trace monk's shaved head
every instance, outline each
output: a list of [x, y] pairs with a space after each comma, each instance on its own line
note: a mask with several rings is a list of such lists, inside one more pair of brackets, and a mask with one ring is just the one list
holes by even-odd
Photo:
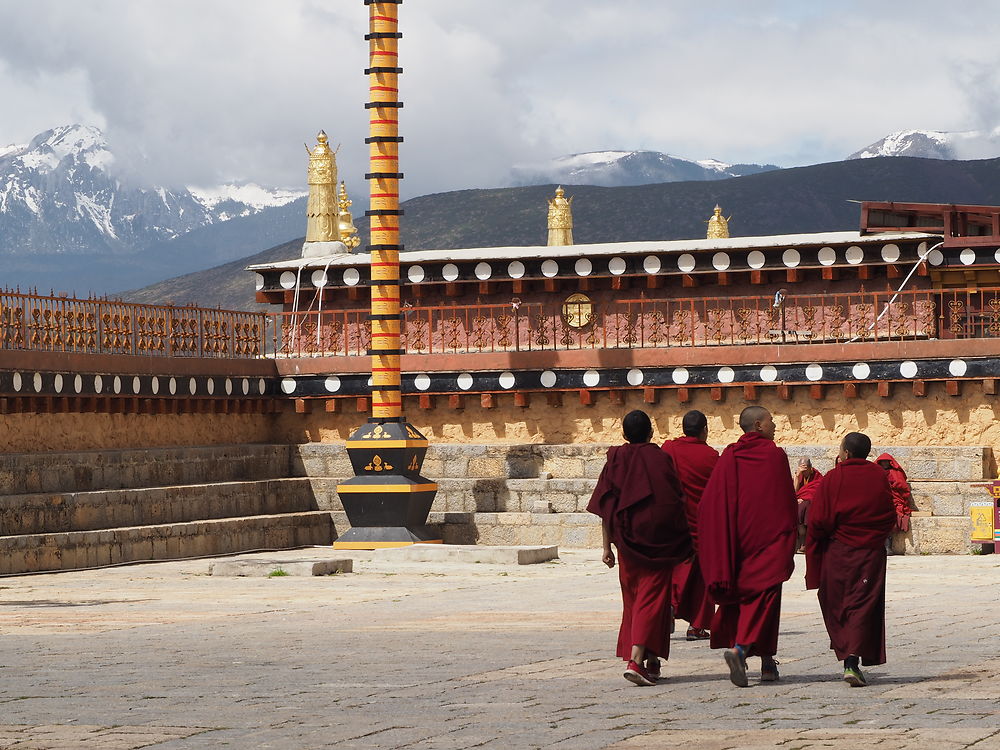
[[857, 458], [866, 459], [869, 455], [871, 451], [871, 441], [869, 437], [862, 433], [858, 432], [852, 432], [845, 436], [842, 442], [842, 448], [849, 458]]
[[634, 410], [626, 415], [622, 421], [623, 435], [628, 443], [639, 443], [648, 442], [652, 436], [652, 427], [650, 418], [643, 410]]
[[756, 405], [752, 405], [745, 408], [741, 413], [739, 419], [739, 424], [744, 433], [755, 431], [757, 423], [765, 420], [770, 416], [770, 412], [766, 408]]
[[696, 410], [691, 410], [685, 414], [682, 420], [682, 431], [685, 436], [694, 437], [699, 437], [703, 431], [707, 430], [707, 419], [703, 412]]

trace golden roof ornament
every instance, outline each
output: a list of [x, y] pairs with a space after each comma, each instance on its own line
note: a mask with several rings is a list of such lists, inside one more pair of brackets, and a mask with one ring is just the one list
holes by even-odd
[[573, 197], [565, 198], [563, 187], [559, 186], [555, 192], [555, 197], [548, 200], [548, 246], [560, 246], [573, 245], [572, 227], [573, 229], [572, 209]]
[[353, 219], [350, 209], [353, 202], [349, 199], [346, 189], [345, 181], [341, 181], [340, 186], [338, 204], [339, 211], [338, 222], [338, 232], [340, 241], [346, 245], [349, 251], [352, 251], [360, 245], [360, 240], [357, 229], [353, 223]]
[[732, 217], [726, 218], [722, 216], [722, 208], [717, 204], [714, 209], [714, 214], [707, 222], [707, 239], [722, 239], [730, 237], [728, 226], [728, 222]]
[[336, 187], [337, 178], [336, 153], [329, 148], [327, 134], [321, 130], [317, 136], [317, 144], [309, 153], [308, 179], [309, 191], [307, 207], [307, 219], [306, 242], [325, 242], [336, 241], [340, 239], [337, 226], [339, 214]]

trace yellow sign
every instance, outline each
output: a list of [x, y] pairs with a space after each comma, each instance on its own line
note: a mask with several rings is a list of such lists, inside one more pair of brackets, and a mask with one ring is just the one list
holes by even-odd
[[970, 503], [970, 515], [972, 523], [971, 541], [975, 542], [992, 542], [994, 539], [994, 505], [992, 501], [974, 501]]

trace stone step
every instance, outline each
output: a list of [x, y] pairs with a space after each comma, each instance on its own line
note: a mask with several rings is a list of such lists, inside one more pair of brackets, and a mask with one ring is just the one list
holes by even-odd
[[[608, 444], [558, 445], [528, 445], [431, 443], [422, 468], [423, 475], [433, 480], [470, 478], [525, 479], [549, 476], [558, 479], [597, 479], [605, 462]], [[946, 446], [909, 447], [875, 446], [872, 457], [887, 451], [897, 458], [912, 481], [978, 481], [995, 475], [992, 449], [982, 447]], [[294, 474], [316, 477], [347, 477], [353, 474], [344, 446], [340, 444], [309, 444], [294, 446], [292, 465]], [[832, 467], [837, 448], [827, 445], [784, 446], [789, 458], [790, 470], [796, 469], [800, 457], [809, 457], [820, 471], [826, 472]]]
[[216, 481], [243, 481], [286, 477], [290, 475], [291, 446], [268, 444], [234, 445], [37, 453], [27, 454], [0, 454], [0, 496], [40, 493], [80, 492], [194, 484]]
[[11, 535], [45, 534], [176, 523], [212, 519], [317, 510], [310, 481], [306, 478], [289, 478], [134, 489], [48, 494], [12, 495], [0, 497], [0, 533]]
[[333, 544], [334, 530], [330, 513], [321, 511], [204, 520], [185, 523], [126, 527], [111, 529], [62, 533], [6, 536], [0, 537], [0, 575], [97, 567], [120, 563], [226, 554], [256, 550], [285, 549], [303, 546]]
[[[590, 513], [525, 513], [517, 512], [485, 513], [431, 512], [428, 521], [429, 525], [440, 533], [445, 544], [516, 545], [552, 545], [600, 550], [602, 543], [600, 520]], [[970, 543], [971, 523], [967, 517], [944, 517], [916, 516], [911, 519], [911, 531], [906, 535], [899, 536], [894, 542], [896, 549], [903, 554], [968, 554], [974, 546]], [[338, 536], [350, 527], [345, 512], [333, 512], [332, 517]]]

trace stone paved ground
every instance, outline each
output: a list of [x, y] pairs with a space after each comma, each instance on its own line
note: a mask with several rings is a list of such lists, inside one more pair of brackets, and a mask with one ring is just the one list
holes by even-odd
[[666, 683], [642, 690], [625, 682], [612, 652], [619, 608], [616, 576], [602, 568], [595, 551], [564, 551], [561, 561], [529, 567], [402, 565], [387, 568], [361, 558], [354, 573], [321, 578], [232, 579], [207, 576], [206, 561], [153, 564], [100, 571], [0, 579], [0, 748], [320, 748], [694, 748], [708, 750], [767, 748], [1000, 749], [1000, 557], [895, 557], [889, 563], [890, 664], [871, 670], [872, 687], [851, 690], [838, 679], [812, 593], [804, 592], [800, 572], [785, 587], [781, 643], [782, 682], [739, 689], [728, 684], [719, 653], [675, 637]]

